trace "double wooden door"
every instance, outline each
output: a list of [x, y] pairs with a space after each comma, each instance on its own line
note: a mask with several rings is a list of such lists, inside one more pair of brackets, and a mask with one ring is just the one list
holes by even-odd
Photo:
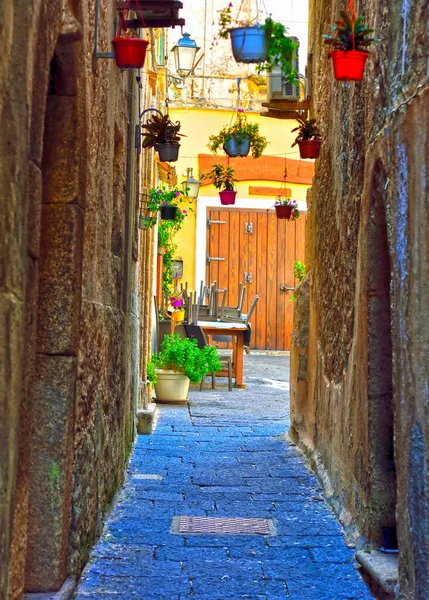
[[251, 301], [256, 294], [261, 297], [251, 318], [252, 328], [252, 348], [263, 350], [290, 350], [294, 303], [291, 299], [296, 282], [294, 276], [294, 260], [304, 262], [305, 248], [305, 216], [299, 217], [296, 221], [278, 220], [273, 210], [254, 210], [230, 208], [214, 209], [208, 207], [207, 232], [206, 284], [216, 281], [219, 289], [228, 288], [227, 306], [237, 305], [239, 282], [246, 285], [244, 312], [246, 312]]

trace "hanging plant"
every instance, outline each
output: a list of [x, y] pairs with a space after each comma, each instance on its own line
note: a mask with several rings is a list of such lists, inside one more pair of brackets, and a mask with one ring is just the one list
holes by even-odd
[[221, 147], [229, 157], [242, 157], [247, 156], [250, 151], [255, 159], [260, 157], [268, 144], [267, 139], [259, 134], [259, 125], [255, 124], [249, 123], [245, 114], [239, 111], [236, 118], [231, 125], [224, 127], [217, 135], [213, 135], [209, 137], [208, 149], [215, 155]]
[[142, 147], [147, 149], [153, 147], [158, 152], [160, 160], [164, 162], [175, 162], [178, 158], [180, 146], [180, 138], [184, 135], [178, 133], [181, 126], [180, 122], [172, 123], [168, 114], [161, 117], [157, 115], [153, 115], [142, 128], [146, 134], [142, 143]]
[[318, 158], [322, 141], [321, 140], [321, 136], [315, 119], [305, 119], [300, 117], [296, 119], [300, 125], [292, 130], [292, 132], [300, 131], [293, 143], [292, 146], [299, 145], [300, 157], [304, 159], [313, 159]]
[[[120, 22], [116, 37], [112, 41], [112, 45], [114, 50], [115, 58], [117, 66], [123, 69], [134, 68], [142, 68], [145, 61], [146, 52], [149, 41], [139, 38], [134, 30], [127, 31], [125, 23], [125, 12], [131, 8], [131, 2], [127, 0], [121, 14]], [[137, 8], [137, 17], [141, 24], [142, 28], [146, 27], [141, 16], [141, 11], [138, 0], [135, 0]]]
[[202, 179], [205, 179], [212, 183], [216, 189], [221, 190], [219, 193], [221, 204], [226, 205], [230, 205], [235, 204], [235, 201], [237, 192], [234, 185], [238, 181], [234, 177], [234, 170], [228, 166], [224, 166], [220, 164], [215, 164], [209, 173], [202, 175]]
[[340, 11], [341, 19], [331, 26], [332, 34], [322, 36], [326, 44], [333, 46], [333, 50], [328, 54], [333, 61], [334, 75], [337, 80], [346, 81], [362, 81], [366, 61], [368, 57], [368, 52], [366, 49], [373, 43], [380, 40], [368, 36], [375, 30], [367, 28], [364, 21], [364, 17], [360, 16], [356, 17], [353, 4], [353, 0], [350, 0], [347, 11]]
[[296, 220], [299, 216], [299, 211], [297, 205], [297, 201], [283, 198], [280, 195], [275, 202], [276, 215], [278, 219]]
[[227, 39], [229, 35], [231, 39], [233, 57], [239, 63], [258, 63], [257, 72], [271, 72], [275, 66], [280, 66], [286, 80], [291, 83], [296, 83], [298, 79], [298, 73], [292, 62], [293, 54], [298, 45], [287, 35], [287, 30], [285, 26], [269, 17], [265, 18], [264, 25], [247, 20], [241, 21], [232, 19], [232, 2], [227, 7], [219, 11], [219, 37]]

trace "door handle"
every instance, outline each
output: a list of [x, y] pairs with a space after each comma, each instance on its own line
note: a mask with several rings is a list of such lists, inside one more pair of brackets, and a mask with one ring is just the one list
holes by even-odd
[[210, 265], [210, 262], [215, 261], [223, 261], [227, 260], [223, 257], [210, 257], [208, 253], [206, 255], [206, 264], [209, 265]]
[[279, 288], [281, 293], [289, 292], [290, 291], [294, 291], [295, 289], [295, 287], [289, 287], [287, 283], [286, 285], [280, 284]]
[[252, 284], [252, 278], [253, 280], [252, 272], [245, 272], [244, 275], [244, 283]]

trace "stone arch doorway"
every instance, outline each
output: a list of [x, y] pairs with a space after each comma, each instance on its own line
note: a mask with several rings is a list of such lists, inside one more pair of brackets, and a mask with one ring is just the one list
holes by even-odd
[[396, 474], [394, 458], [394, 410], [392, 364], [391, 307], [390, 289], [391, 285], [391, 271], [386, 214], [386, 175], [382, 164], [379, 160], [374, 167], [370, 206], [368, 237], [368, 270], [367, 287], [368, 309], [368, 398], [371, 506], [370, 519], [370, 538], [381, 545], [384, 544], [382, 532], [384, 528], [396, 529]]
[[83, 195], [80, 190], [80, 161], [83, 154], [80, 146], [82, 121], [79, 116], [76, 64], [76, 46], [67, 38], [63, 41], [60, 37], [51, 61], [45, 111], [41, 173], [41, 200], [40, 245], [38, 280], [35, 379], [32, 408], [32, 447], [29, 472], [28, 535], [25, 572], [25, 591], [37, 592], [59, 590], [67, 576], [68, 540], [71, 515], [74, 423], [81, 296], [82, 247], [83, 231]]

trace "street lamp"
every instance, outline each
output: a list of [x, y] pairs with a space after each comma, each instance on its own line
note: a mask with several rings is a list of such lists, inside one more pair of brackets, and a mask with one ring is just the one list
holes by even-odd
[[197, 198], [199, 191], [201, 182], [193, 177], [193, 169], [188, 167], [187, 172], [187, 179], [182, 182], [182, 188], [184, 193], [188, 192], [189, 197]]
[[183, 33], [181, 38], [171, 50], [174, 54], [175, 66], [177, 74], [184, 79], [189, 76], [193, 69], [196, 55], [200, 48], [196, 44], [195, 40], [192, 40], [189, 33]]

